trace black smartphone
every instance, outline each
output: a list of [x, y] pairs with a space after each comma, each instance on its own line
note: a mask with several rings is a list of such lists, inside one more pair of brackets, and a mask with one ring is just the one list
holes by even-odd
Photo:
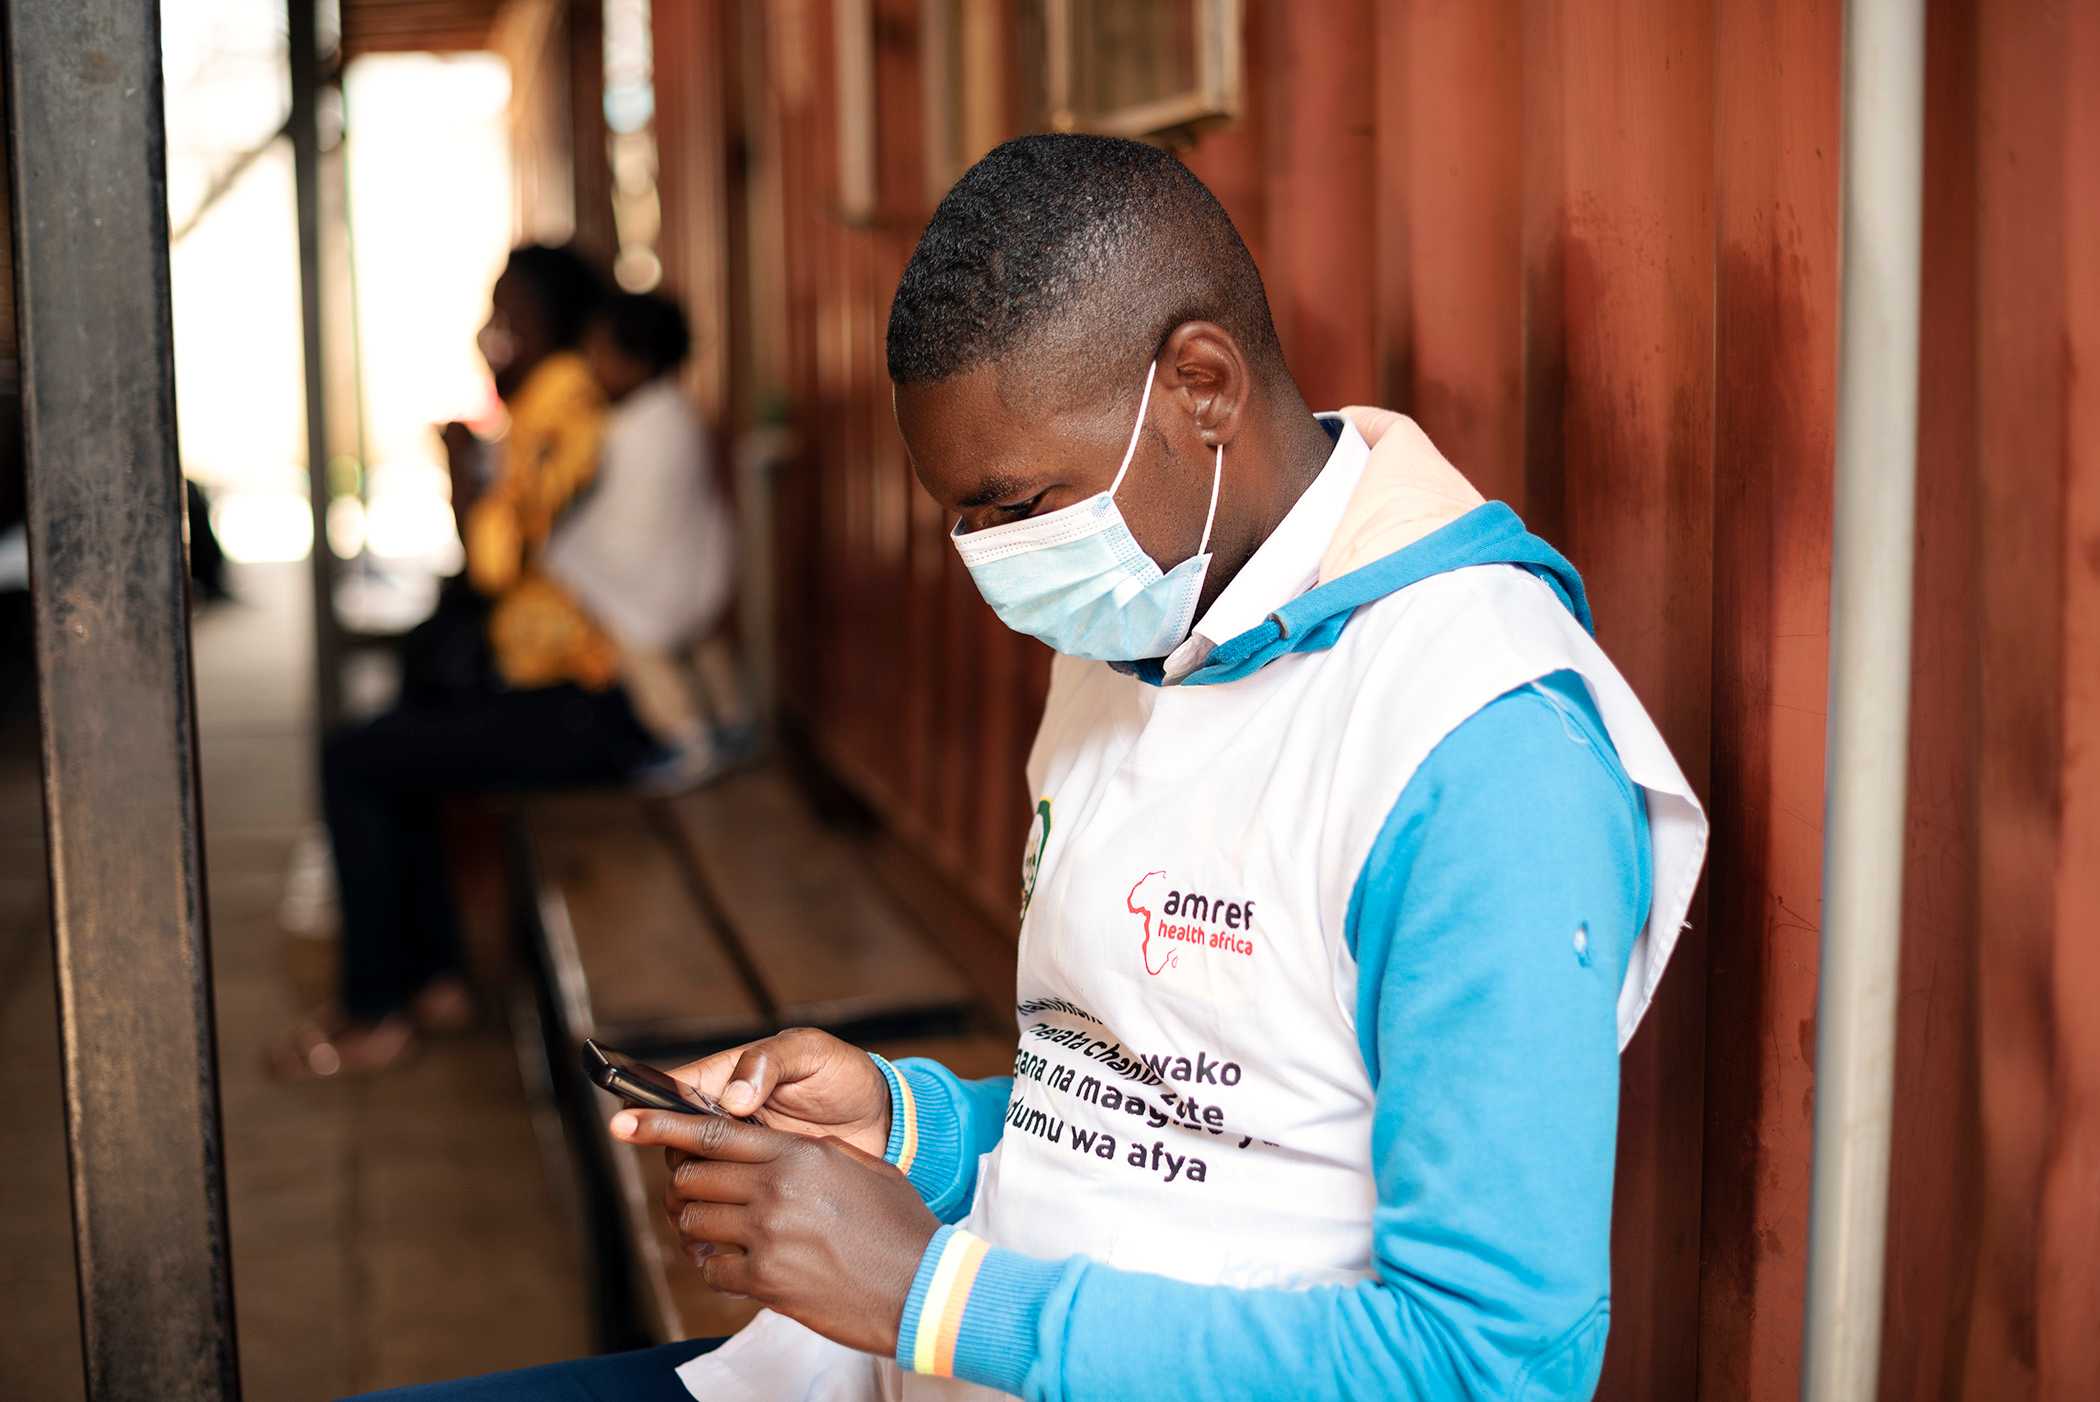
[[703, 1091], [679, 1081], [659, 1069], [616, 1050], [604, 1048], [591, 1039], [584, 1040], [581, 1053], [584, 1070], [592, 1082], [635, 1107], [686, 1113], [711, 1114], [740, 1119], [747, 1123], [760, 1123], [756, 1118], [733, 1116]]

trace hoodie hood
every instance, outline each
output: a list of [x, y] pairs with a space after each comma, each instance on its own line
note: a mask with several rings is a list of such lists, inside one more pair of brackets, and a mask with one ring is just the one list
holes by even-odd
[[1368, 462], [1321, 561], [1317, 582], [1325, 584], [1408, 547], [1485, 503], [1484, 497], [1439, 451], [1415, 421], [1404, 415], [1378, 408], [1351, 406], [1340, 412], [1372, 449]]
[[[1373, 449], [1362, 477], [1324, 553], [1315, 586], [1271, 613], [1262, 623], [1220, 645], [1183, 685], [1220, 684], [1248, 676], [1282, 655], [1331, 649], [1356, 609], [1440, 573], [1478, 565], [1507, 564], [1526, 569], [1544, 580], [1587, 631], [1594, 631], [1580, 575], [1558, 551], [1528, 530], [1507, 504], [1487, 501], [1438, 451], [1412, 418], [1381, 409], [1351, 407], [1342, 411]], [[1157, 664], [1134, 669], [1148, 680], [1156, 680]]]

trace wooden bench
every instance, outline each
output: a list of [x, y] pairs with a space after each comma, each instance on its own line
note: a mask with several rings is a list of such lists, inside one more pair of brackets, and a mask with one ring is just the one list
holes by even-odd
[[533, 994], [513, 1012], [522, 1051], [585, 1229], [602, 1347], [617, 1348], [732, 1332], [756, 1307], [708, 1291], [683, 1258], [658, 1206], [665, 1176], [661, 1153], [619, 1147], [603, 1131], [616, 1102], [584, 1081], [577, 1054], [585, 1036], [669, 1066], [794, 1025], [818, 1026], [885, 1054], [934, 1056], [970, 1076], [1009, 1070], [1015, 1044], [954, 968], [871, 869], [871, 844], [861, 834], [824, 823], [781, 771], [761, 767], [691, 795], [664, 801], [608, 792], [533, 801], [522, 810], [511, 835], [512, 900]]

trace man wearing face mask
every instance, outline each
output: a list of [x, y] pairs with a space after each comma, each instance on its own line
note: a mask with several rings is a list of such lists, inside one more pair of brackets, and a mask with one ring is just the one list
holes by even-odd
[[944, 199], [902, 276], [887, 337], [897, 417], [921, 484], [956, 516], [955, 547], [998, 616], [1059, 652], [1028, 774], [1039, 804], [1024, 859], [1015, 1076], [966, 1082], [927, 1060], [888, 1063], [818, 1032], [797, 1030], [690, 1065], [677, 1073], [771, 1127], [631, 1110], [613, 1117], [616, 1137], [669, 1148], [677, 1164], [666, 1205], [709, 1281], [772, 1308], [718, 1351], [691, 1343], [598, 1364], [642, 1396], [677, 1395], [658, 1381], [671, 1365], [703, 1402], [788, 1396], [892, 1398], [1582, 1398], [1595, 1390], [1609, 1321], [1609, 1232], [1620, 1053], [1655, 991], [1704, 858], [1704, 815], [1640, 704], [1594, 641], [1580, 577], [1505, 506], [1485, 502], [1409, 420], [1376, 410], [1314, 415], [1287, 372], [1255, 263], [1211, 194], [1166, 152], [1105, 137], [1038, 136], [1001, 145]]

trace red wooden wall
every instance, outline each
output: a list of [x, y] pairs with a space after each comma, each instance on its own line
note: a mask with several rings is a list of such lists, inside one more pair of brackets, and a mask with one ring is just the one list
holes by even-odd
[[[1602, 638], [1663, 727], [1715, 820], [1706, 891], [1656, 1009], [1625, 1060], [1608, 1399], [1791, 1398], [1797, 1386], [1807, 1223], [1822, 814], [1838, 262], [1840, 0], [1247, 1], [1245, 109], [1183, 153], [1233, 213], [1263, 269], [1291, 364], [1315, 405], [1376, 401], [1413, 412], [1458, 464], [1564, 548], [1588, 579]], [[2100, 5], [1932, 3], [1913, 806], [1883, 1396], [1902, 1399], [2100, 1397], [2100, 1024], [2081, 1016], [2100, 982], [2100, 390]], [[718, 117], [731, 245], [778, 253], [779, 287], [731, 269], [715, 313], [754, 343], [736, 424], [772, 389], [785, 392], [801, 453], [778, 485], [775, 553], [783, 713], [904, 838], [1007, 931], [1030, 800], [1019, 773], [1048, 666], [1040, 646], [1006, 633], [977, 599], [907, 466], [891, 420], [880, 346], [890, 290], [927, 215], [916, 0], [872, 0], [877, 210], [862, 224], [838, 217], [835, 5], [779, 0], [724, 26], [722, 0], [658, 0], [660, 86], [694, 63], [750, 76]], [[704, 245], [721, 231], [667, 208], [667, 235]]]
[[849, 225], [836, 215], [838, 109], [830, 6], [791, 2], [764, 10], [768, 79], [750, 107], [746, 155], [779, 189], [775, 226], [750, 237], [780, 240], [786, 282], [778, 305], [753, 304], [750, 315], [779, 325], [783, 382], [802, 452], [778, 487], [777, 540], [782, 705], [787, 719], [928, 861], [965, 891], [999, 929], [1011, 929], [1019, 884], [1020, 844], [1031, 806], [1020, 767], [1047, 675], [1048, 655], [1037, 643], [1010, 634], [984, 609], [945, 536], [947, 523], [915, 485], [891, 416], [882, 342], [890, 293], [930, 211], [921, 153], [916, 0], [873, 0], [877, 213], [867, 222]]
[[2100, 1396], [2100, 1042], [2092, 1012], [2100, 987], [2100, 421], [2100, 6], [2062, 1], [2007, 7], [1970, 0], [1933, 6], [1928, 51], [1927, 217], [1911, 811], [1884, 1389], [1886, 1396], [2073, 1399]]

